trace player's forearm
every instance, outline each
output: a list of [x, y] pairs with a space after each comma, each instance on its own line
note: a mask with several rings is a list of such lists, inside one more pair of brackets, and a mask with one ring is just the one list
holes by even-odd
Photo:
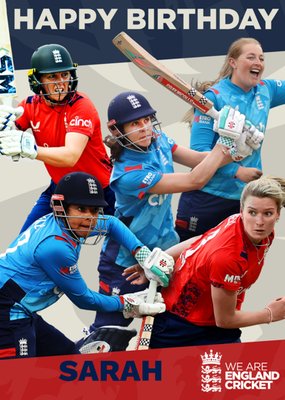
[[122, 311], [123, 305], [120, 300], [119, 296], [107, 296], [88, 289], [87, 292], [82, 295], [70, 294], [72, 293], [66, 294], [69, 298], [75, 305], [81, 309], [98, 311], [105, 312], [109, 312]]
[[226, 149], [223, 146], [217, 145], [215, 147], [208, 156], [191, 171], [190, 176], [189, 182], [194, 182], [192, 183], [196, 185], [195, 189], [201, 189], [212, 177], [220, 166], [224, 165], [232, 160]]
[[126, 248], [131, 252], [132, 252], [138, 248], [143, 246], [143, 244], [127, 226], [121, 221], [117, 218], [112, 216], [108, 216], [108, 225], [109, 235], [120, 244]]
[[232, 315], [227, 315], [216, 317], [216, 325], [221, 328], [230, 329], [240, 328], [257, 325], [262, 324], [269, 323], [271, 322], [270, 317], [269, 311], [265, 308], [263, 310], [257, 311], [240, 311], [236, 310]]
[[44, 162], [45, 163], [55, 167], [73, 167], [79, 159], [82, 154], [71, 150], [64, 146], [60, 147], [44, 147], [38, 146], [37, 150], [38, 152], [36, 159]]
[[208, 152], [200, 152], [192, 150], [182, 146], [178, 146], [174, 153], [173, 154], [173, 159], [175, 162], [188, 167], [193, 168], [199, 164], [199, 163], [205, 159], [205, 157], [210, 153]]

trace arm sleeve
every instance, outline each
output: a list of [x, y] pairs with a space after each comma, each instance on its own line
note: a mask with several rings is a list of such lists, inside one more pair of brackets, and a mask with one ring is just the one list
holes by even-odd
[[285, 104], [285, 81], [283, 80], [277, 80], [270, 79], [266, 80], [261, 81], [267, 85], [271, 98], [271, 106], [272, 108], [280, 105]]
[[134, 169], [123, 175], [119, 179], [119, 184], [116, 183], [116, 190], [122, 194], [134, 196], [138, 198], [142, 198], [149, 190], [151, 187], [155, 186], [155, 184], [161, 180], [162, 176], [162, 172], [149, 165], [143, 167], [140, 169]]
[[[214, 122], [212, 118], [206, 115], [201, 113], [199, 110], [195, 110], [193, 124], [192, 123], [190, 142], [190, 148], [197, 151], [203, 152], [207, 151], [211, 151], [215, 145], [219, 137], [218, 133], [213, 131], [213, 124]], [[222, 167], [217, 170], [216, 175], [220, 175], [225, 177], [234, 178], [240, 165], [236, 162], [232, 162]], [[214, 107], [219, 110], [217, 103], [216, 97], [212, 91], [206, 92], [206, 97], [214, 103]]]
[[143, 246], [143, 244], [126, 225], [117, 218], [113, 216], [107, 216], [108, 220], [108, 236], [115, 240], [121, 245], [125, 247], [131, 252], [133, 253], [136, 249]]
[[29, 112], [28, 108], [27, 103], [32, 101], [32, 97], [29, 98], [21, 101], [18, 106], [20, 106], [24, 108], [24, 112], [23, 113], [15, 122], [16, 127], [20, 130], [25, 131], [31, 127], [30, 122]]
[[218, 287], [231, 291], [238, 291], [241, 285], [241, 281], [237, 278], [241, 275], [241, 268], [238, 263], [235, 259], [235, 255], [231, 254], [225, 254], [218, 251], [212, 256], [209, 262], [209, 276], [211, 284]]
[[61, 240], [56, 240], [55, 237], [50, 237], [40, 243], [34, 254], [35, 259], [38, 264], [61, 291], [65, 293], [74, 304], [80, 308], [89, 310], [104, 311], [118, 311], [122, 310], [123, 306], [118, 296], [108, 296], [95, 292], [88, 288], [77, 267], [77, 256], [69, 243]]

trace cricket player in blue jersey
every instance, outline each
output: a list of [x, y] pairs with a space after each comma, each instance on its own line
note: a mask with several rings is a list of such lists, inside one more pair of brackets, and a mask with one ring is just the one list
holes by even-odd
[[[241, 193], [246, 183], [258, 178], [262, 175], [261, 149], [262, 141], [265, 132], [270, 109], [285, 103], [285, 81], [270, 79], [262, 79], [265, 65], [262, 47], [258, 41], [252, 38], [241, 38], [231, 44], [218, 78], [214, 81], [204, 82], [197, 84], [197, 89], [205, 94], [208, 99], [212, 101], [216, 109], [220, 110], [226, 105], [236, 108], [247, 117], [246, 129], [250, 137], [243, 145], [247, 150], [248, 156], [244, 159], [232, 162], [220, 168], [202, 189], [195, 191], [187, 191], [181, 195], [178, 207], [176, 222], [176, 229], [182, 241], [201, 234], [213, 227], [229, 216], [240, 211], [240, 199]], [[197, 110], [193, 111], [185, 118], [191, 124], [191, 140], [190, 147], [195, 150], [203, 152], [211, 150], [220, 136], [215, 132], [215, 125], [212, 118], [201, 113]]]
[[145, 265], [152, 277], [165, 275], [164, 271], [168, 272], [167, 265], [173, 266], [173, 259], [169, 256], [163, 257], [163, 252], [159, 252], [158, 265], [148, 262], [147, 256], [151, 253], [143, 244], [123, 223], [113, 216], [104, 216], [102, 210], [107, 204], [104, 199], [103, 190], [98, 180], [91, 175], [81, 172], [74, 172], [64, 176], [57, 185], [51, 204], [53, 212], [37, 220], [13, 241], [6, 251], [0, 255], [0, 358], [8, 358], [72, 354], [78, 352], [76, 344], [51, 325], [44, 321], [37, 313], [54, 303], [64, 294], [79, 308], [107, 312], [120, 312], [126, 318], [139, 317], [146, 314], [151, 315], [164, 311], [165, 307], [160, 294], [156, 295], [154, 304], [145, 303], [147, 291], [123, 296], [105, 296], [88, 288], [77, 267], [82, 243], [96, 244], [102, 236], [109, 236], [138, 258], [140, 264]]
[[[111, 158], [114, 164], [111, 176], [110, 185], [116, 196], [115, 215], [129, 227], [132, 232], [152, 250], [156, 246], [164, 250], [178, 243], [179, 239], [175, 231], [171, 207], [171, 194], [202, 188], [213, 175], [218, 168], [232, 160], [227, 147], [218, 143], [210, 153], [201, 153], [178, 145], [162, 131], [156, 117], [156, 112], [145, 97], [135, 92], [123, 92], [115, 97], [110, 103], [108, 110], [108, 125], [111, 135], [107, 137], [105, 142], [111, 149]], [[123, 268], [137, 263], [133, 255], [109, 236], [103, 245], [98, 268], [99, 272], [100, 292], [109, 295], [116, 293], [121, 294], [144, 289], [144, 285], [134, 287], [122, 276]], [[218, 126], [223, 137], [239, 137], [244, 125], [244, 117], [234, 109], [228, 109], [221, 110], [221, 117]], [[130, 322], [123, 319], [120, 313], [107, 314], [103, 312], [99, 312], [90, 330], [94, 330], [103, 325], [114, 324], [127, 326]], [[179, 173], [174, 173], [173, 162], [192, 168], [191, 172]], [[167, 286], [169, 282], [161, 280], [160, 285]]]

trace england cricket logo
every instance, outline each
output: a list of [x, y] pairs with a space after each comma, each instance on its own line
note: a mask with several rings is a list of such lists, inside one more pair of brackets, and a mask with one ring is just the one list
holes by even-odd
[[212, 348], [209, 353], [205, 352], [204, 355], [201, 355], [202, 364], [201, 367], [201, 390], [204, 392], [221, 392], [221, 361], [222, 355], [218, 352], [214, 353]]

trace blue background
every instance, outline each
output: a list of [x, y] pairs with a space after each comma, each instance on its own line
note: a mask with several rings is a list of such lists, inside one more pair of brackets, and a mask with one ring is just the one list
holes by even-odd
[[[73, 60], [81, 65], [109, 63], [126, 61], [125, 57], [112, 45], [112, 39], [121, 31], [125, 31], [157, 58], [162, 59], [194, 57], [225, 54], [232, 41], [242, 36], [252, 36], [260, 41], [265, 52], [284, 50], [285, 26], [285, 2], [272, 0], [239, 0], [227, 1], [199, 0], [195, 1], [179, 0], [175, 1], [167, 0], [76, 0], [7, 0], [10, 30], [15, 65], [16, 69], [24, 69], [29, 68], [30, 57], [35, 48], [43, 44], [52, 43], [59, 43], [72, 50]], [[240, 21], [246, 9], [253, 8], [261, 25], [261, 29], [257, 30], [252, 27], [242, 30], [236, 29], [224, 30], [219, 29], [217, 17], [217, 30], [210, 30], [207, 23], [204, 30], [197, 30], [196, 16], [191, 16], [190, 29], [186, 30], [182, 28], [182, 17], [178, 15], [175, 22], [176, 30], [171, 30], [167, 28], [163, 30], [150, 30], [146, 28], [138, 30], [127, 30], [127, 8], [138, 8], [146, 10], [156, 8], [169, 8], [175, 11], [179, 8], [202, 8], [207, 12], [212, 8], [217, 9], [217, 15], [220, 8], [234, 9], [240, 16]], [[112, 21], [110, 30], [104, 30], [102, 18], [98, 15], [96, 20], [93, 24], [87, 25], [85, 30], [78, 30], [78, 22], [67, 26], [65, 30], [53, 30], [46, 26], [40, 30], [27, 30], [25, 23], [20, 30], [14, 30], [14, 8], [21, 8], [21, 14], [25, 14], [28, 8], [32, 8], [34, 13], [34, 25], [35, 25], [43, 9], [49, 8], [58, 27], [59, 9], [69, 9], [90, 8], [96, 10], [101, 7], [107, 12], [113, 8], [119, 8]], [[258, 10], [263, 7], [268, 14], [274, 8], [280, 9], [272, 23], [272, 30], [264, 30], [264, 20], [262, 19]]]

